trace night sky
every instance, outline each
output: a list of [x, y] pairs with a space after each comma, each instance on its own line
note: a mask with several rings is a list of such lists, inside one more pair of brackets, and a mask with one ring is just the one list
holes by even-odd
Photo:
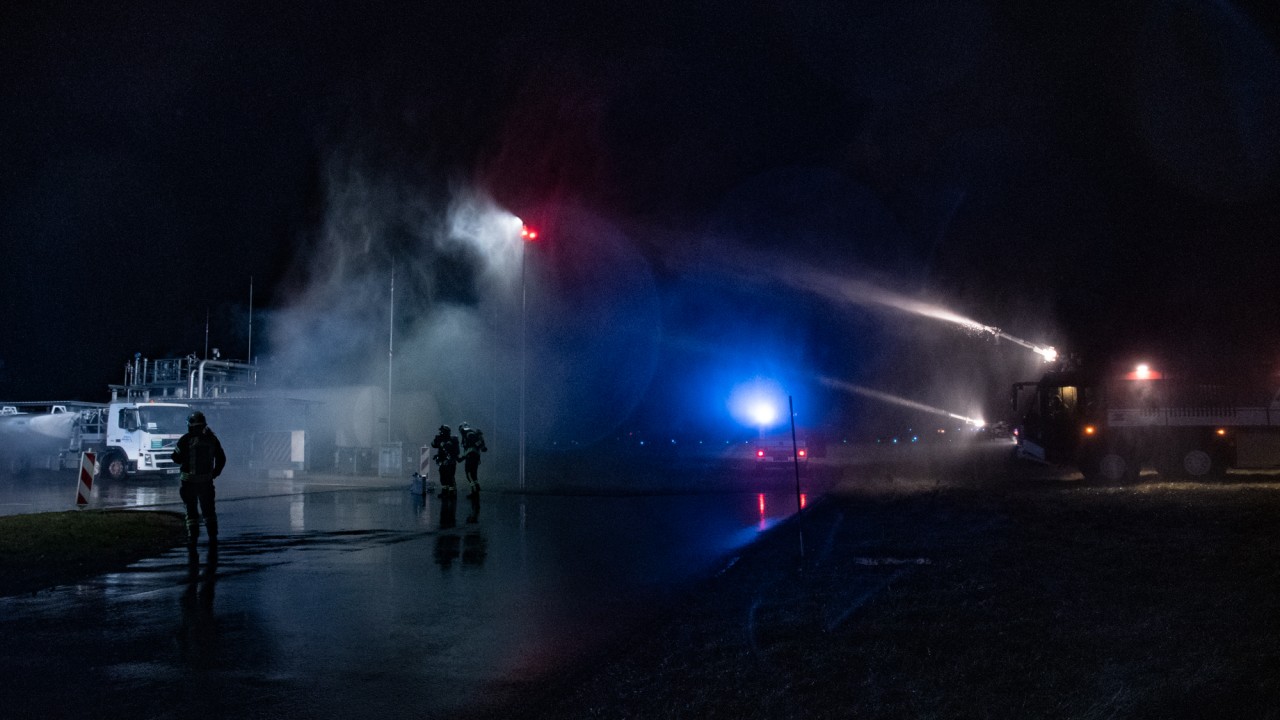
[[[19, 3], [0, 11], [0, 224], [1, 400], [102, 399], [135, 351], [153, 358], [205, 353], [206, 341], [227, 359], [247, 355], [252, 277], [254, 359], [286, 351], [278, 325], [325, 278], [398, 268], [406, 324], [442, 307], [483, 307], [478, 257], [423, 237], [443, 223], [456, 196], [474, 193], [543, 227], [548, 241], [537, 260], [541, 339], [573, 347], [584, 324], [622, 338], [591, 357], [612, 358], [634, 333], [657, 341], [614, 402], [647, 422], [660, 422], [667, 402], [730, 367], [748, 374], [799, 366], [929, 402], [952, 402], [939, 386], [961, 384], [983, 401], [1035, 369], [1017, 349], [892, 312], [829, 305], [784, 281], [804, 267], [861, 279], [1101, 363], [1142, 359], [1276, 372], [1280, 359], [1280, 14], [1267, 2], [1145, 2], [1043, 5], [1019, 2], [800, 2], [454, 3]], [[629, 324], [611, 309], [593, 318], [583, 303], [601, 287], [649, 297]], [[547, 382], [611, 387], [601, 368], [557, 355]], [[333, 364], [376, 366], [377, 314]], [[834, 420], [853, 412], [815, 391], [804, 395]], [[613, 282], [611, 272], [642, 265], [637, 283]], [[760, 273], [759, 283], [740, 280], [746, 257]], [[617, 238], [607, 251], [575, 236]]]

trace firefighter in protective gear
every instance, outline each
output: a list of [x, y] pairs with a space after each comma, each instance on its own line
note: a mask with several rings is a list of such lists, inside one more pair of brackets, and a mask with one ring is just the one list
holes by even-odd
[[214, 480], [220, 475], [226, 464], [226, 457], [220, 441], [207, 424], [204, 414], [197, 410], [188, 417], [188, 432], [179, 439], [171, 457], [181, 470], [180, 496], [185, 504], [188, 547], [194, 549], [198, 538], [200, 520], [203, 515], [210, 548], [216, 548], [218, 539], [218, 525], [215, 504]]
[[478, 478], [478, 467], [480, 463], [480, 453], [487, 451], [482, 432], [472, 427], [468, 423], [464, 422], [459, 424], [459, 431], [461, 438], [462, 455], [465, 476], [470, 486], [471, 491], [467, 497], [478, 497], [480, 489]]
[[459, 441], [457, 437], [452, 435], [449, 426], [441, 425], [437, 434], [432, 440], [431, 447], [436, 449], [434, 459], [439, 469], [441, 481], [440, 497], [456, 496], [456, 472], [460, 451]]

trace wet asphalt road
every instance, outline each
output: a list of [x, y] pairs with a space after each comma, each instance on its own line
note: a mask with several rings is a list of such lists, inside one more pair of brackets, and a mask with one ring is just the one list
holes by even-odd
[[[485, 494], [476, 502], [460, 498], [455, 505], [408, 491], [408, 482], [385, 478], [319, 477], [297, 480], [249, 479], [230, 475], [218, 480], [222, 544], [215, 558], [201, 542], [196, 563], [181, 549], [84, 583], [0, 601], [0, 707], [5, 717], [442, 717], [498, 699], [607, 641], [690, 580], [711, 574], [766, 528], [795, 511], [796, 495], [783, 491], [630, 497]], [[0, 480], [0, 514], [67, 509], [74, 503], [74, 476]], [[90, 505], [180, 510], [174, 480], [162, 479], [99, 485]]]

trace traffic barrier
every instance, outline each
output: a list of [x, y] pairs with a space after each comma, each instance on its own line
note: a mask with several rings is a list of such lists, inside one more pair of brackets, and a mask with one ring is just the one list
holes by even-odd
[[78, 507], [82, 507], [88, 504], [88, 496], [92, 493], [92, 488], [95, 464], [95, 453], [86, 451], [82, 453], [78, 482], [76, 503]]
[[420, 451], [419, 474], [425, 478], [430, 477], [431, 452], [431, 448], [428, 446], [421, 446]]

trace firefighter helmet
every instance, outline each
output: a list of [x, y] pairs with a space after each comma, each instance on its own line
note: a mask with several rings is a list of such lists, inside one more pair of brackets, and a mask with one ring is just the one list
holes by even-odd
[[204, 415], [201, 411], [195, 411], [189, 415], [187, 422], [189, 428], [203, 427], [207, 425], [206, 419]]

